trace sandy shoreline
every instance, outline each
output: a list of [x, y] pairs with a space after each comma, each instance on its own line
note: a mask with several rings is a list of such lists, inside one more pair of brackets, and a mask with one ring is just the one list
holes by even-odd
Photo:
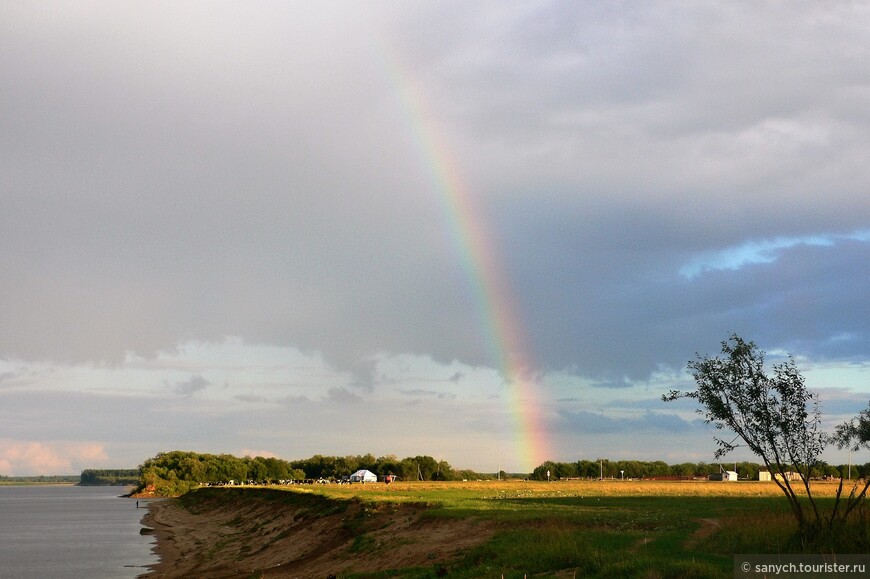
[[139, 578], [144, 579], [163, 577], [194, 577], [212, 579], [257, 575], [278, 578], [321, 579], [349, 571], [370, 572], [392, 569], [446, 565], [465, 550], [491, 537], [494, 530], [491, 525], [472, 521], [421, 517], [426, 508], [419, 505], [374, 506], [352, 501], [336, 509], [335, 503], [323, 503], [330, 507], [287, 504], [265, 493], [217, 491], [188, 509], [177, 499], [149, 501], [142, 522], [157, 539], [152, 551], [161, 559]]
[[143, 534], [149, 534], [155, 536], [155, 542], [151, 550], [159, 559], [158, 563], [148, 566], [149, 571], [138, 577], [162, 577], [171, 576], [166, 573], [169, 569], [169, 563], [180, 558], [181, 553], [176, 546], [173, 537], [173, 531], [171, 525], [161, 522], [160, 512], [167, 508], [167, 503], [174, 499], [165, 499], [157, 501], [147, 501], [143, 508], [148, 509], [141, 521]]

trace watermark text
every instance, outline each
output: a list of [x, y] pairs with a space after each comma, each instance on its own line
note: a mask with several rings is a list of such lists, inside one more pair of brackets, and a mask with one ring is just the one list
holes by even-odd
[[734, 578], [794, 578], [827, 577], [866, 577], [870, 571], [870, 555], [771, 555], [751, 554], [751, 555], [734, 555]]

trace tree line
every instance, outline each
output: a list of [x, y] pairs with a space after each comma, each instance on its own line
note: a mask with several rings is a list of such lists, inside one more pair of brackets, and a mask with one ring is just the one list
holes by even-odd
[[0, 483], [7, 484], [66, 484], [78, 482], [79, 478], [75, 475], [46, 475], [24, 476], [14, 476], [0, 475]]
[[86, 469], [81, 472], [79, 483], [82, 486], [99, 486], [136, 485], [139, 481], [139, 469]]
[[206, 454], [187, 451], [160, 452], [155, 456], [146, 460], [139, 468], [139, 490], [148, 490], [160, 495], [174, 495], [183, 494], [202, 484], [211, 483], [228, 483], [232, 481], [245, 481], [252, 479], [263, 481], [304, 478], [305, 472], [294, 470], [290, 462], [275, 458], [249, 457], [241, 458], [227, 454]]
[[316, 455], [306, 459], [290, 461], [272, 457], [238, 457], [227, 454], [210, 454], [187, 451], [172, 451], [160, 453], [144, 462], [138, 469], [138, 484], [140, 490], [147, 489], [161, 495], [171, 495], [182, 494], [202, 484], [221, 484], [250, 481], [267, 484], [290, 480], [321, 479], [339, 479], [361, 469], [369, 470], [381, 478], [385, 475], [394, 475], [403, 480], [454, 480], [458, 478], [480, 478], [478, 474], [468, 470], [455, 470], [445, 461], [439, 461], [429, 456], [419, 456], [400, 459], [393, 455], [375, 458], [372, 454], [344, 457]]
[[[575, 478], [588, 479], [604, 478], [609, 479], [689, 478], [706, 477], [710, 474], [720, 472], [720, 468], [727, 470], [736, 470], [740, 479], [757, 480], [759, 471], [768, 470], [765, 465], [749, 461], [725, 463], [687, 462], [670, 465], [662, 461], [617, 460], [599, 459], [596, 460], [580, 460], [573, 462], [546, 461], [534, 469], [530, 477], [534, 480], [547, 480], [547, 474], [549, 470], [551, 480]], [[851, 469], [851, 479], [866, 478], [870, 473], [870, 463], [862, 465], [832, 465], [820, 461], [813, 466], [810, 472], [811, 478], [848, 478]]]
[[[521, 478], [546, 481], [549, 470], [551, 480], [578, 478], [592, 479], [605, 478], [676, 478], [705, 477], [720, 470], [720, 463], [688, 462], [670, 465], [662, 461], [616, 460], [602, 459], [567, 462], [546, 461], [529, 473], [481, 473], [467, 469], [455, 469], [446, 461], [423, 455], [401, 458], [391, 455], [376, 457], [372, 454], [340, 456], [315, 455], [304, 459], [289, 461], [273, 457], [238, 457], [227, 454], [211, 454], [186, 451], [162, 452], [144, 462], [138, 470], [101, 471], [90, 469], [82, 473], [82, 480], [110, 480], [113, 475], [119, 479], [126, 473], [136, 473], [139, 490], [148, 488], [161, 495], [182, 494], [203, 484], [221, 484], [251, 481], [261, 484], [271, 484], [279, 481], [315, 479], [339, 480], [363, 468], [374, 473], [382, 480], [385, 475], [393, 475], [404, 481], [437, 481]], [[741, 479], [756, 479], [763, 466], [753, 462], [739, 462], [736, 466]], [[817, 477], [846, 475], [848, 465], [835, 466], [816, 465]], [[870, 476], [870, 463], [851, 466], [852, 478]], [[733, 469], [733, 463], [722, 465], [727, 470]]]
[[472, 477], [477, 478], [481, 475], [469, 470], [455, 470], [446, 460], [439, 461], [430, 456], [422, 456], [408, 457], [400, 459], [393, 454], [376, 458], [373, 454], [353, 456], [329, 456], [317, 455], [292, 463], [298, 468], [304, 471], [309, 478], [340, 478], [361, 469], [369, 470], [381, 478], [385, 475], [394, 475], [403, 480], [421, 480], [436, 481], [453, 480]]

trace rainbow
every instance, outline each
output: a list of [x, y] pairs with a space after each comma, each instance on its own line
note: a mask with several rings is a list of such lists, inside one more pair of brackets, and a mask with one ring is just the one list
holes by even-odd
[[548, 458], [549, 441], [532, 371], [533, 366], [519, 311], [486, 221], [481, 218], [448, 145], [429, 118], [425, 96], [417, 88], [410, 75], [403, 72], [394, 58], [384, 58], [408, 125], [429, 173], [443, 211], [449, 233], [473, 290], [481, 317], [482, 329], [493, 357], [508, 386], [508, 402], [516, 438], [516, 450], [521, 469], [529, 472]]

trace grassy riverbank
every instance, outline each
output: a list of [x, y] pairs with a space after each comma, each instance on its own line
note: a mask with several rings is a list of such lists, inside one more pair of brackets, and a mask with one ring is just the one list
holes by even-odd
[[[771, 483], [576, 481], [544, 483], [513, 481], [301, 486], [287, 490], [222, 488], [198, 490], [181, 498], [174, 508], [185, 511], [191, 529], [200, 529], [203, 535], [189, 543], [186, 559], [199, 565], [184, 570], [205, 576], [232, 576], [229, 569], [266, 577], [397, 577], [416, 578], [444, 576], [464, 578], [537, 576], [544, 577], [604, 576], [651, 577], [731, 577], [734, 553], [789, 553], [801, 551], [793, 521], [779, 490]], [[838, 552], [866, 552], [867, 521], [856, 522], [855, 541], [839, 545]], [[832, 498], [836, 485], [819, 483], [813, 493]], [[309, 533], [315, 524], [319, 533]]]

